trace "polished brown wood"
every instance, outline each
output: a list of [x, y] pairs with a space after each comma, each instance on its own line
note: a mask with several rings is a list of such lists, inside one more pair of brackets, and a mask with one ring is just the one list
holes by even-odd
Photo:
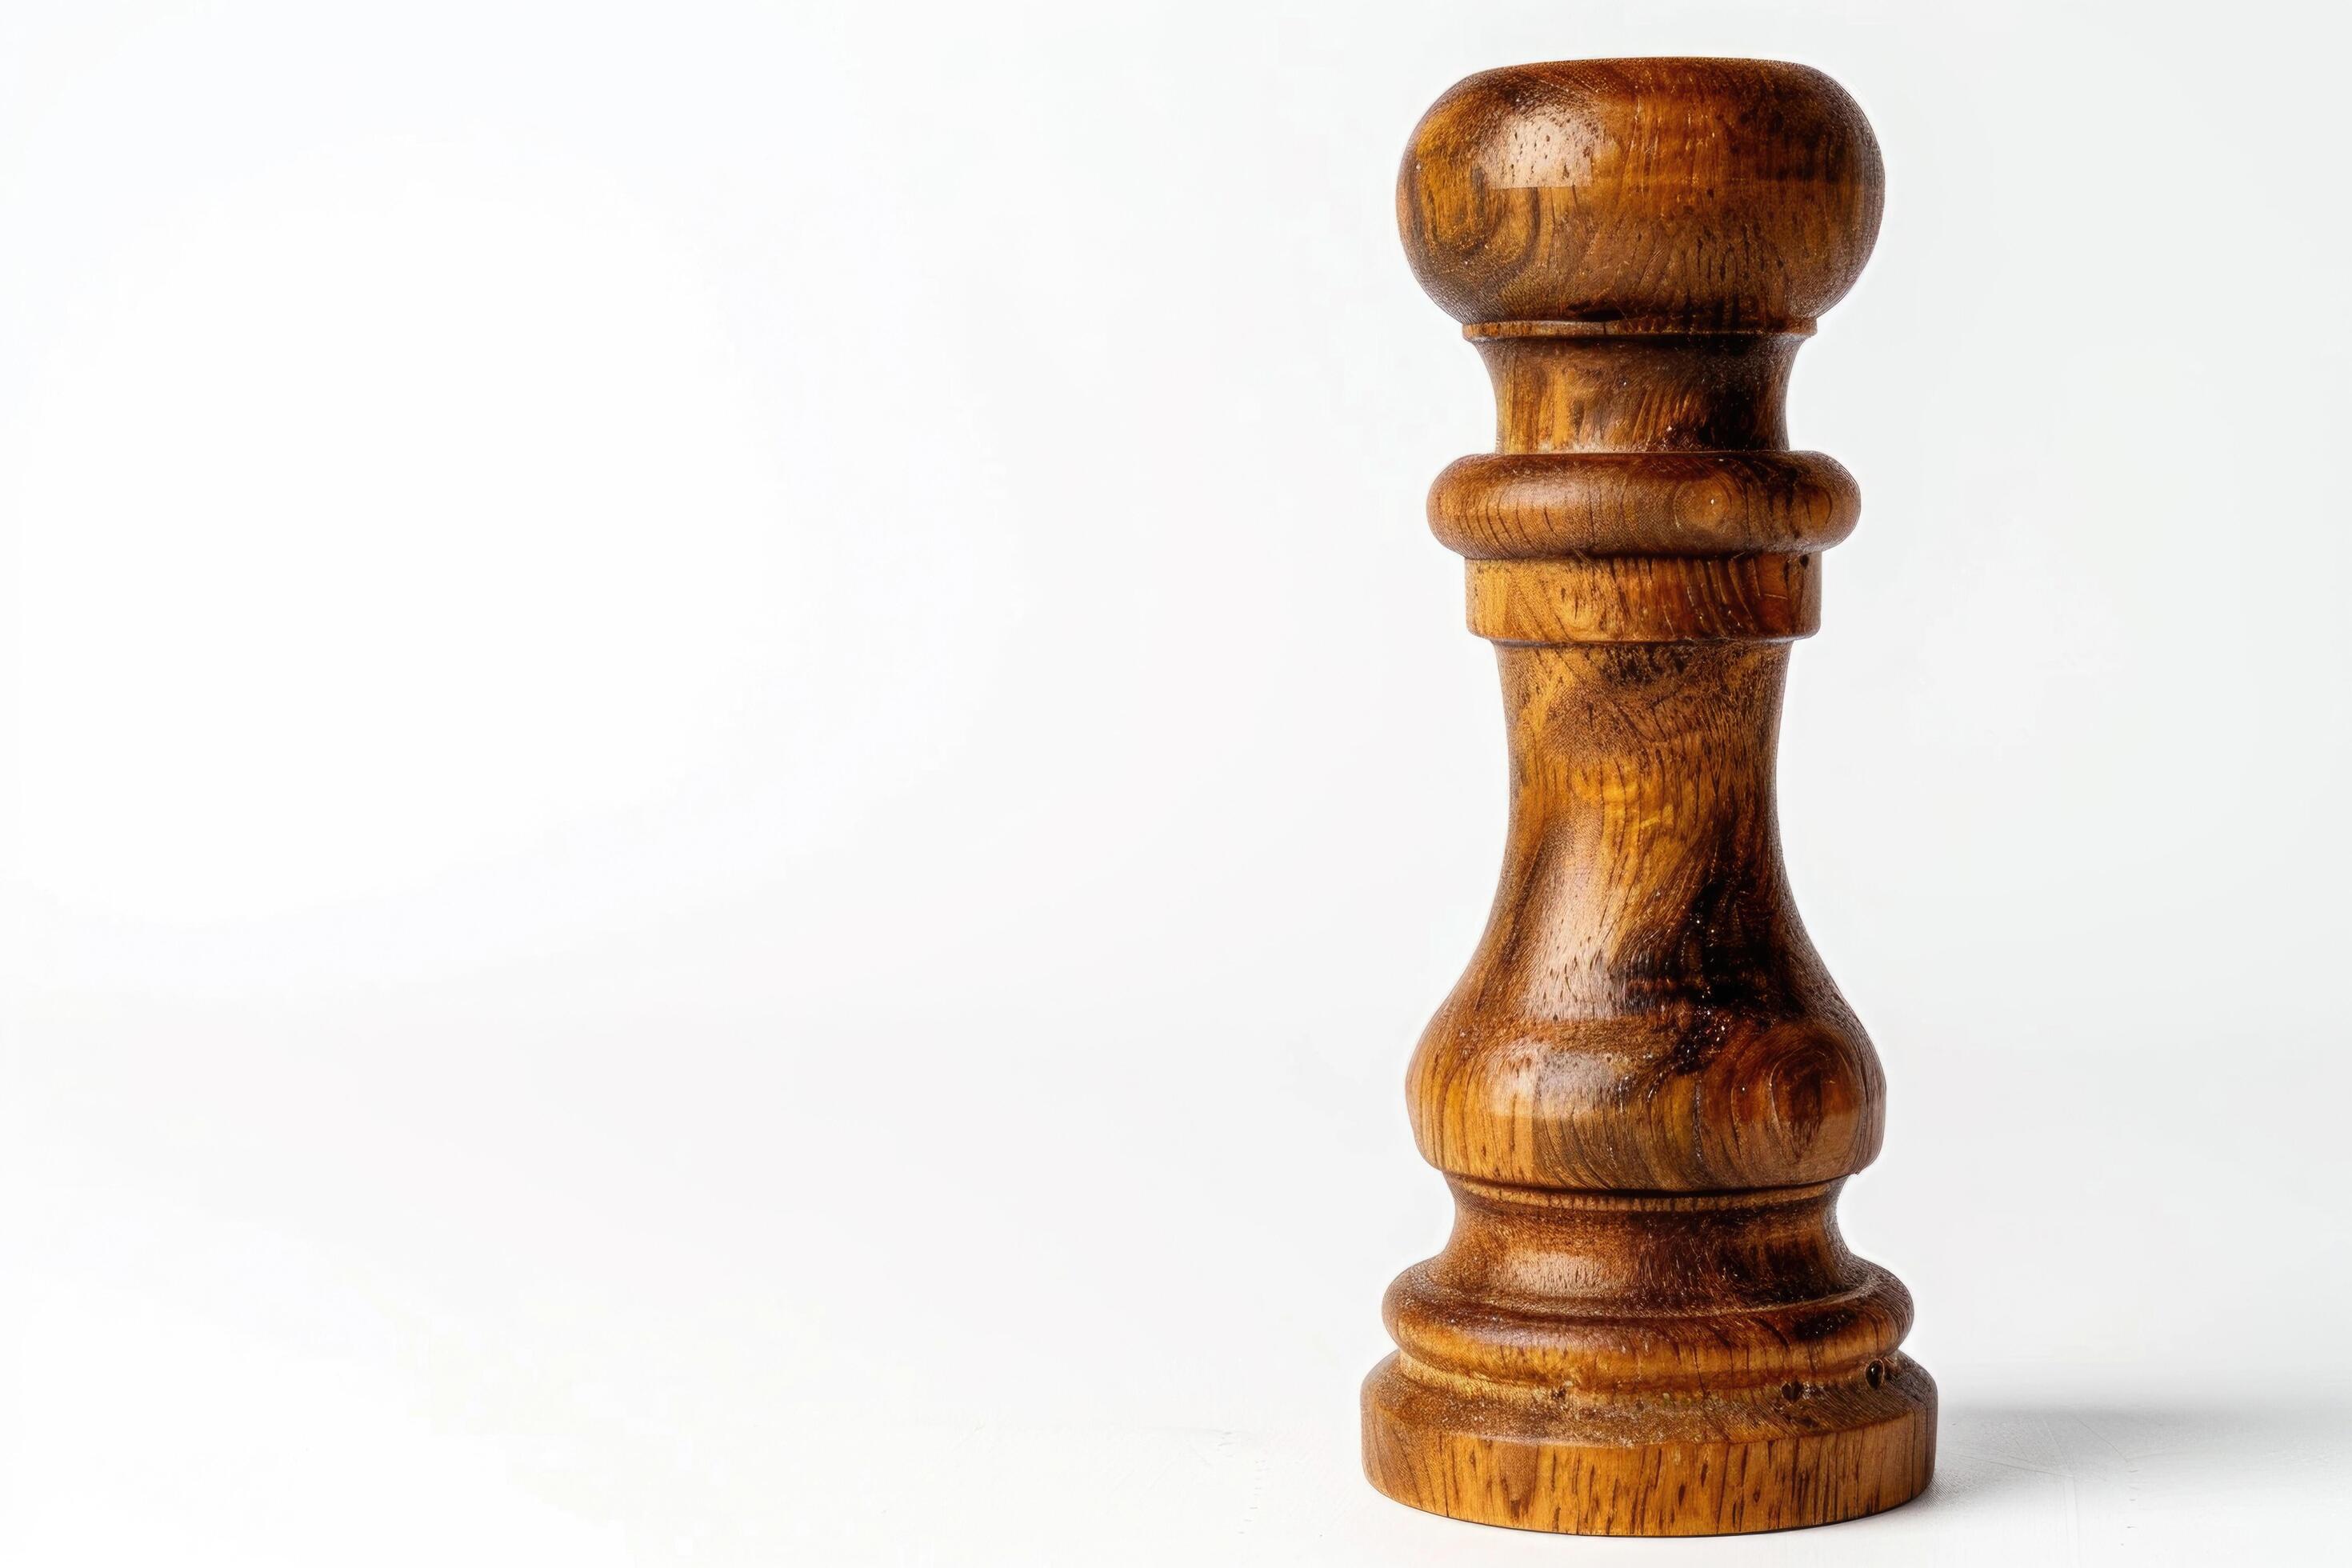
[[1636, 59], [1526, 66], [1473, 76], [1443, 96], [1417, 128], [1399, 177], [1399, 219], [1415, 274], [1485, 356], [1497, 395], [1497, 451], [1452, 464], [1429, 497], [1434, 531], [1467, 560], [1469, 627], [1496, 645], [1509, 730], [1511, 807], [1502, 883], [1482, 942], [1412, 1057], [1407, 1095], [1417, 1144], [1453, 1188], [1457, 1218], [1444, 1251], [1398, 1279], [1384, 1305], [1396, 1349], [1363, 1388], [1364, 1464], [1377, 1488], [1412, 1507], [1486, 1523], [1583, 1533], [1704, 1535], [1832, 1522], [1901, 1504], [1926, 1486], [1934, 1461], [1935, 1384], [1899, 1348], [1913, 1311], [1902, 1284], [1846, 1249], [1833, 1215], [1840, 1185], [1879, 1151], [1885, 1092], [1875, 1052], [1801, 927], [1780, 855], [1772, 775], [1790, 644], [1818, 627], [1822, 553], [1856, 524], [1857, 487], [1832, 458], [1787, 449], [1782, 396], [1796, 349], [1868, 259], [1882, 207], [1881, 159], [1862, 112], [1830, 78], [1793, 64], [1727, 59]]

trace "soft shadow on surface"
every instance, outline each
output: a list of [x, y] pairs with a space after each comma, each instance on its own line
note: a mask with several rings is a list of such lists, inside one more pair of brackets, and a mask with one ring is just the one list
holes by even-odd
[[2303, 1491], [2352, 1470], [2352, 1405], [2337, 1403], [2260, 1406], [2058, 1400], [2045, 1404], [1948, 1401], [1940, 1414], [1937, 1479], [1921, 1501], [1930, 1508], [1963, 1506], [2021, 1492], [2042, 1492], [2079, 1508], [2092, 1493], [2121, 1489], [2126, 1504], [2140, 1505], [2152, 1494], [2183, 1489], [2206, 1498], [2291, 1487]]

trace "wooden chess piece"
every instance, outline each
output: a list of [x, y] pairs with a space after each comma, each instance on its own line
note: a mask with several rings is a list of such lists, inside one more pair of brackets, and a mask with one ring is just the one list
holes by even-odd
[[1874, 1048], [1802, 931], [1779, 853], [1772, 775], [1789, 645], [1817, 629], [1822, 554], [1855, 525], [1858, 489], [1835, 460], [1787, 448], [1782, 398], [1794, 352], [1867, 260], [1882, 211], [1882, 164], [1870, 128], [1849, 95], [1819, 71], [1773, 61], [1664, 58], [1542, 64], [1477, 74], [1444, 94], [1418, 126], [1399, 176], [1399, 221], [1415, 274], [1485, 356], [1497, 395], [1497, 452], [1459, 459], [1435, 480], [1428, 512], [1440, 540], [1466, 557], [1469, 628], [1496, 643], [1509, 726], [1511, 805], [1503, 879], [1482, 942], [1414, 1053], [1407, 1089], [1417, 1145], [1454, 1189], [1457, 1219], [1443, 1253], [1401, 1276], [1384, 1303], [1397, 1349], [1363, 1387], [1363, 1458], [1375, 1486], [1412, 1507], [1500, 1526], [1601, 1534], [1718, 1534], [1832, 1522], [1904, 1503], [1932, 1473], [1936, 1386], [1898, 1348], [1913, 1315], [1902, 1283], [1846, 1249], [1832, 1213], [1841, 1184], [1879, 1152], [1885, 1085]]

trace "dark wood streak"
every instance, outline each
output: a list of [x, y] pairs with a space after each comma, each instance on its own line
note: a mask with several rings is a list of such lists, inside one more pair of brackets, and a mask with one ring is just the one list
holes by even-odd
[[1415, 1140], [1454, 1192], [1458, 1221], [1444, 1251], [1396, 1280], [1384, 1309], [1398, 1350], [1365, 1384], [1365, 1462], [1376, 1486], [1412, 1506], [1486, 1522], [1591, 1533], [1715, 1533], [1826, 1522], [1895, 1506], [1924, 1488], [1933, 1465], [1935, 1385], [1898, 1348], [1912, 1317], [1901, 1282], [1847, 1250], [1833, 1217], [1840, 1185], [1879, 1151], [1885, 1092], [1876, 1053], [1802, 931], [1780, 855], [1772, 774], [1790, 642], [1818, 627], [1821, 554], [1853, 528], [1859, 492], [1833, 459], [1786, 449], [1784, 391], [1796, 350], [1867, 260], [1882, 202], [1879, 154], [1860, 110], [1820, 72], [1769, 61], [1626, 60], [1522, 67], [1473, 77], [1443, 97], [1418, 128], [1399, 179], [1399, 220], [1416, 274], [1486, 360], [1497, 397], [1497, 452], [1455, 462], [1432, 488], [1432, 527], [1466, 559], [1470, 628], [1496, 642], [1510, 734], [1511, 812], [1501, 881], [1485, 937], [1414, 1053], [1407, 1090]]

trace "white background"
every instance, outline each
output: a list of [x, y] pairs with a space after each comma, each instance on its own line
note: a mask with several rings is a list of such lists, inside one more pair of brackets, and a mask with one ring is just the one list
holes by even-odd
[[[2352, 1474], [2347, 1112], [2347, 424], [2352, 328], [2340, 21], [2334, 7], [1593, 4], [1247, 5], [18, 4], [0, 14], [0, 507], [5, 507], [5, 1039], [0, 1064], [0, 1559], [13, 1564], [1967, 1563], [2319, 1561]], [[1800, 361], [1793, 433], [1861, 478], [1864, 525], [1830, 561], [1825, 632], [1796, 656], [1782, 766], [1787, 850], [1814, 937], [1879, 1042], [1893, 1089], [1886, 1154], [1847, 1192], [1846, 1234], [1915, 1289], [1914, 1349], [1945, 1390], [1940, 1479], [1910, 1509], [1827, 1531], [1690, 1545], [1559, 1542], [1426, 1519], [1375, 1496], [1355, 1472], [1355, 1384], [1384, 1350], [1380, 1291], [1442, 1239], [1449, 1205], [1404, 1127], [1402, 1064], [1481, 925], [1499, 851], [1504, 769], [1491, 655], [1461, 629], [1459, 570], [1419, 515], [1434, 471], [1491, 438], [1476, 358], [1410, 280], [1391, 226], [1394, 163], [1421, 110], [1462, 74], [1523, 60], [1641, 53], [1773, 54], [1830, 69], [1875, 121], [1891, 191], [1875, 262]]]

